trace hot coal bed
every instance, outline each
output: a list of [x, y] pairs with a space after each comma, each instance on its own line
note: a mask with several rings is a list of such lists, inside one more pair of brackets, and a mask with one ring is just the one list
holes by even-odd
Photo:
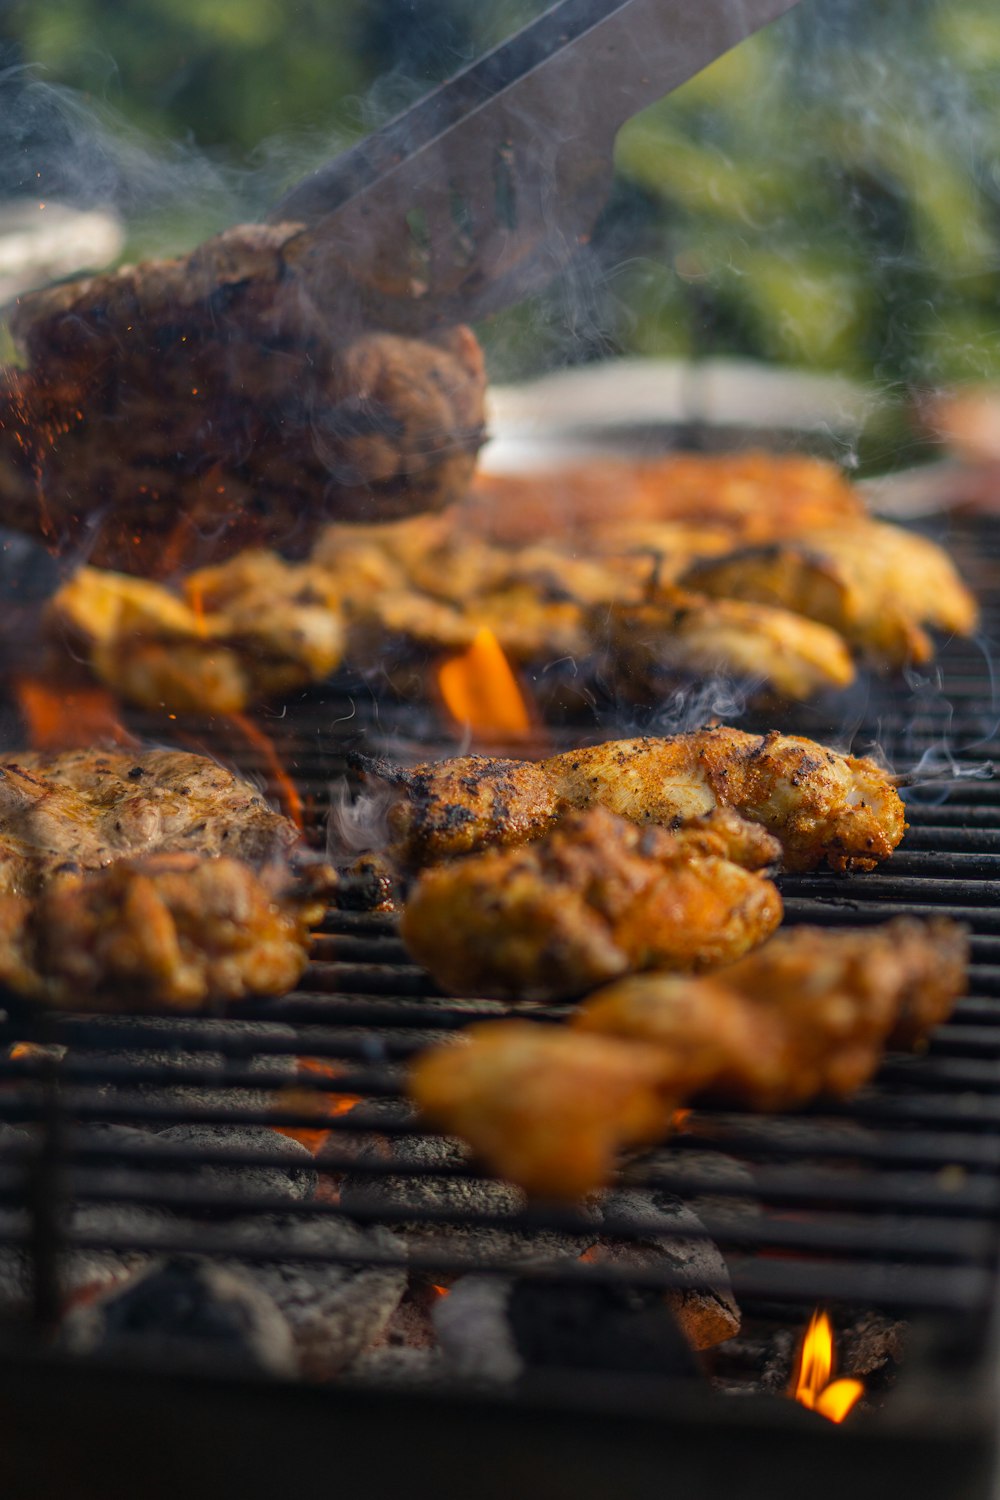
[[[663, 1148], [627, 1164], [615, 1188], [575, 1209], [525, 1205], [511, 1188], [478, 1175], [453, 1144], [421, 1129], [400, 1096], [401, 1066], [417, 1049], [478, 1017], [512, 1014], [503, 1002], [442, 996], [405, 955], [391, 914], [331, 909], [299, 990], [219, 1019], [46, 1015], [9, 1002], [0, 1041], [0, 1482], [4, 1496], [263, 1497], [322, 1483], [370, 1496], [453, 1497], [686, 1497], [884, 1496], [891, 1489], [956, 1500], [992, 1494], [996, 1417], [997, 1210], [1000, 1199], [1000, 780], [972, 774], [915, 788], [907, 805], [911, 832], [884, 872], [860, 877], [798, 876], [782, 880], [787, 921], [853, 926], [906, 913], [956, 915], [972, 930], [970, 992], [921, 1056], [889, 1056], [874, 1084], [849, 1102], [776, 1117], [696, 1109]], [[996, 750], [997, 705], [988, 650], [980, 643], [945, 643], [932, 677], [872, 690], [854, 725], [855, 748], [882, 745], [898, 764], [977, 772]], [[328, 799], [352, 748], [424, 757], [450, 750], [431, 708], [381, 705], [364, 689], [306, 696], [266, 726], [305, 803], [309, 834], [322, 848]], [[864, 1382], [863, 1404], [840, 1426], [788, 1398], [798, 1344], [817, 1306], [833, 1319], [840, 1373]], [[1000, 544], [989, 527], [962, 524], [949, 540], [983, 604], [986, 641], [1000, 632]], [[182, 742], [266, 777], [268, 767], [226, 723], [184, 724]], [[600, 724], [551, 729], [548, 743], [624, 733], [604, 709]], [[180, 731], [165, 720], [132, 716], [134, 732], [163, 743]], [[802, 711], [802, 732], [824, 735], [818, 711]]]

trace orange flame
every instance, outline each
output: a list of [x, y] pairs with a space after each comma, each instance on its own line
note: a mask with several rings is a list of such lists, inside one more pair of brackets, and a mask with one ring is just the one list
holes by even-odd
[[[329, 1119], [345, 1114], [361, 1101], [361, 1097], [345, 1093], [329, 1094], [308, 1089], [291, 1087], [281, 1090], [276, 1100], [280, 1107], [295, 1110], [305, 1114], [313, 1114], [322, 1119]], [[275, 1131], [296, 1140], [316, 1156], [331, 1132], [321, 1128], [314, 1129], [280, 1126], [274, 1126]], [[340, 1076], [346, 1069], [321, 1059], [300, 1056], [296, 1061], [300, 1072], [334, 1079]]]
[[845, 1378], [830, 1382], [834, 1364], [833, 1328], [827, 1314], [816, 1309], [804, 1334], [791, 1394], [802, 1405], [836, 1423], [842, 1422], [863, 1394], [865, 1386], [857, 1379]]
[[438, 687], [446, 708], [457, 724], [469, 726], [476, 734], [493, 739], [519, 739], [530, 735], [533, 726], [527, 704], [514, 673], [494, 633], [486, 626], [477, 631], [470, 647], [440, 664], [437, 673]]
[[241, 732], [252, 746], [260, 751], [264, 757], [268, 772], [275, 785], [284, 812], [301, 833], [304, 827], [303, 802], [293, 780], [281, 762], [273, 741], [248, 717], [238, 711], [226, 716]]
[[30, 742], [34, 748], [49, 751], [87, 747], [104, 742], [134, 746], [137, 742], [118, 720], [115, 699], [110, 692], [100, 686], [76, 686], [69, 688], [56, 682], [29, 677], [17, 677], [13, 684]]

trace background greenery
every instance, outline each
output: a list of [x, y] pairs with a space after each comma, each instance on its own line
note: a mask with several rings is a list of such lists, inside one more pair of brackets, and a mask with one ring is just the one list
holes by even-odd
[[[484, 328], [496, 374], [518, 373], [615, 351], [693, 355], [726, 352], [850, 373], [898, 389], [1000, 375], [1000, 8], [994, 0], [804, 0], [797, 9], [626, 127], [618, 144], [618, 186], [588, 257], [570, 282]], [[0, 112], [9, 141], [0, 161], [0, 191], [11, 194], [44, 182], [53, 195], [114, 202], [129, 220], [132, 252], [181, 247], [263, 203], [310, 164], [348, 142], [545, 6], [527, 0], [186, 0], [0, 0]]]

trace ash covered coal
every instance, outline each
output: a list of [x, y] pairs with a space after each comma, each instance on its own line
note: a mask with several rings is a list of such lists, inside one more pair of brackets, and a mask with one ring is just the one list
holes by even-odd
[[483, 436], [483, 357], [471, 330], [456, 327], [413, 339], [349, 326], [316, 310], [298, 274], [305, 241], [299, 225], [243, 225], [211, 239], [186, 257], [121, 268], [112, 274], [67, 282], [22, 299], [10, 324], [28, 368], [7, 370], [0, 393], [0, 479], [6, 524], [101, 566], [162, 577], [193, 561], [211, 561], [252, 545], [274, 545], [295, 556], [307, 552], [321, 524], [334, 519], [387, 519], [444, 506], [465, 492]]
[[[185, 1023], [162, 1017], [143, 1018], [143, 1031], [163, 1039], [159, 1046], [115, 1048], [115, 1030], [128, 1034], [132, 1023], [125, 1019], [88, 1018], [87, 1026], [106, 1032], [108, 1050], [73, 1049], [71, 1055], [103, 1067], [109, 1064], [136, 1067], [154, 1067], [165, 1075], [163, 1081], [110, 1083], [100, 1086], [100, 1099], [118, 1110], [138, 1105], [136, 1122], [153, 1133], [169, 1129], [173, 1120], [144, 1119], [144, 1109], [170, 1109], [174, 1114], [183, 1109], [224, 1109], [248, 1113], [266, 1110], [273, 1101], [273, 1088], [254, 1087], [252, 1083], [228, 1087], [221, 1082], [233, 1058], [235, 1041], [247, 1052], [240, 1063], [249, 1073], [285, 1074], [291, 1083], [295, 1076], [296, 1062], [291, 1054], [255, 1052], [255, 1044], [294, 1042], [294, 1028], [280, 1023], [228, 1020], [219, 1033], [220, 1051], [184, 1046]], [[204, 1083], [169, 1082], [169, 1075], [194, 1069], [204, 1071]], [[207, 1042], [210, 1038], [209, 1024], [203, 1023], [200, 1035]]]
[[292, 1376], [296, 1369], [291, 1327], [270, 1296], [252, 1278], [192, 1257], [175, 1257], [156, 1264], [87, 1305], [72, 1310], [61, 1327], [60, 1341], [74, 1352], [152, 1363], [159, 1368], [202, 1368], [205, 1360], [229, 1366], [240, 1372], [256, 1371], [274, 1376]]
[[[304, 1221], [276, 1216], [260, 1216], [227, 1226], [227, 1236], [234, 1235], [250, 1251], [274, 1253], [274, 1260], [248, 1262], [254, 1282], [270, 1296], [290, 1325], [299, 1372], [312, 1378], [326, 1379], [336, 1374], [378, 1338], [390, 1320], [406, 1288], [405, 1269], [372, 1265], [372, 1259], [404, 1256], [403, 1242], [382, 1228], [365, 1230], [333, 1216]], [[339, 1257], [337, 1261], [295, 1260], [296, 1251]], [[247, 1274], [242, 1264], [234, 1260], [231, 1267], [239, 1274]]]
[[[185, 1151], [191, 1164], [184, 1172], [182, 1182], [197, 1192], [233, 1199], [259, 1195], [299, 1202], [308, 1200], [315, 1193], [317, 1177], [309, 1151], [296, 1141], [265, 1126], [237, 1125], [233, 1126], [180, 1124], [161, 1132], [155, 1139], [160, 1145]], [[276, 1159], [273, 1165], [221, 1164], [217, 1161], [199, 1162], [199, 1154], [238, 1153], [242, 1152], [266, 1153]], [[217, 1205], [191, 1202], [184, 1211], [195, 1217], [222, 1217], [238, 1213], [240, 1208], [224, 1209]]]

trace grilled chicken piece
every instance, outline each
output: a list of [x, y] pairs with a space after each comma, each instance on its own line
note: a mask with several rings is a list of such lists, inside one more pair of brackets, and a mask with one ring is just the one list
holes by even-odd
[[962, 583], [946, 553], [925, 538], [885, 524], [867, 523], [809, 532], [797, 540], [780, 542], [698, 561], [681, 575], [683, 585], [720, 599], [753, 601], [766, 606], [781, 606], [829, 626], [865, 654], [898, 666], [929, 661], [934, 647], [922, 625], [968, 636], [979, 619], [975, 600]]
[[299, 225], [245, 225], [224, 232], [181, 259], [151, 262], [57, 285], [19, 299], [10, 326], [29, 367], [9, 370], [0, 397], [0, 462], [7, 524], [38, 534], [67, 550], [84, 545], [92, 564], [165, 577], [187, 561], [221, 558], [249, 545], [271, 542], [302, 555], [324, 523], [337, 518], [387, 519], [449, 504], [467, 489], [483, 437], [484, 364], [480, 348], [468, 328], [441, 330], [420, 340], [345, 328], [317, 313], [296, 272], [303, 239]]
[[714, 532], [722, 547], [783, 536], [791, 523], [804, 526], [834, 525], [866, 515], [862, 499], [836, 466], [814, 458], [751, 451], [733, 455], [674, 454], [651, 461], [636, 462], [608, 460], [535, 473], [503, 475], [478, 473], [468, 503], [480, 533], [509, 544], [532, 543], [539, 537], [539, 517], [546, 517], [551, 536], [598, 535], [605, 544], [649, 544], [642, 525], [686, 526], [703, 537]]
[[[899, 920], [860, 931], [799, 928], [780, 933], [757, 951], [708, 979], [654, 972], [623, 979], [586, 999], [569, 1028], [495, 1021], [468, 1028], [466, 1044], [443, 1043], [418, 1056], [411, 1065], [407, 1090], [431, 1124], [464, 1138], [489, 1167], [535, 1194], [555, 1198], [580, 1196], [607, 1183], [617, 1148], [646, 1145], [666, 1133], [673, 1108], [700, 1094], [768, 1110], [797, 1107], [819, 1095], [847, 1096], [868, 1081], [878, 1067], [886, 1044], [912, 1044], [947, 1015], [964, 988], [968, 946], [964, 929], [948, 920]], [[574, 1047], [570, 1040], [611, 1045], [612, 1053]]]
[[286, 863], [299, 837], [290, 821], [269, 808], [256, 789], [206, 757], [178, 751], [104, 751], [87, 749], [59, 753], [21, 752], [0, 762], [0, 893], [34, 895], [56, 874], [97, 869], [134, 856], [164, 853], [193, 853], [209, 858], [226, 855], [258, 869], [272, 862]]
[[544, 768], [531, 762], [480, 756], [460, 757], [403, 768], [388, 760], [348, 754], [348, 763], [369, 775], [399, 788], [401, 796], [387, 814], [392, 840], [389, 853], [403, 869], [419, 869], [442, 860], [482, 850], [491, 845], [517, 845], [539, 836], [552, 824], [560, 810], [560, 793]]
[[609, 1179], [617, 1150], [653, 1143], [667, 1133], [674, 1106], [661, 1085], [661, 1062], [657, 1050], [607, 1037], [593, 1037], [560, 1028], [513, 1021], [474, 1024], [458, 1042], [424, 1051], [411, 1066], [408, 1091], [428, 1122], [464, 1138], [491, 1168], [538, 1197], [578, 1198]]
[[821, 1095], [851, 1095], [875, 1074], [887, 1044], [914, 1045], [949, 1014], [965, 985], [968, 945], [965, 929], [943, 918], [926, 923], [903, 918], [873, 929], [846, 931], [800, 927], [783, 932], [709, 981], [656, 974], [631, 977], [589, 997], [572, 1022], [583, 1030], [651, 1045], [664, 1053], [667, 1086], [683, 1099], [701, 1093], [763, 1109], [793, 1108]]
[[530, 845], [493, 851], [428, 869], [413, 887], [402, 916], [401, 934], [410, 952], [446, 990], [525, 999], [550, 999], [576, 996], [615, 976], [647, 968], [702, 969], [730, 962], [768, 936], [780, 922], [782, 906], [775, 886], [768, 880], [712, 851], [711, 831], [642, 830], [598, 807], [567, 817]]
[[84, 650], [96, 675], [131, 702], [181, 712], [235, 713], [261, 698], [289, 691], [328, 676], [341, 662], [346, 632], [340, 603], [331, 581], [322, 571], [307, 564], [289, 564], [270, 552], [251, 552], [221, 566], [191, 574], [185, 581], [185, 599], [161, 585], [124, 574], [83, 567], [49, 601], [49, 629], [67, 633], [74, 648]]
[[761, 737], [725, 727], [670, 737], [619, 740], [564, 753], [536, 763], [475, 756], [422, 764], [410, 770], [356, 756], [354, 764], [399, 786], [401, 796], [389, 813], [393, 858], [410, 869], [493, 845], [517, 844], [535, 836], [558, 817], [564, 803], [579, 809], [602, 806], [635, 823], [671, 827], [728, 807], [767, 829], [780, 843], [785, 868], [805, 871], [826, 862], [836, 870], [871, 869], [891, 854], [905, 832], [905, 808], [888, 775], [871, 760], [839, 754], [805, 738], [772, 733]]
[[0, 894], [0, 984], [27, 998], [50, 1005], [100, 1011], [143, 1010], [195, 1011], [209, 1002], [230, 1002], [249, 996], [282, 994], [294, 986], [307, 964], [309, 926], [321, 919], [323, 906], [293, 887], [287, 871], [272, 865], [259, 874], [234, 858], [207, 859], [193, 854], [153, 854], [136, 859], [122, 859], [104, 869], [77, 874], [57, 874], [38, 896]]
[[893, 852], [905, 832], [905, 808], [887, 774], [870, 759], [839, 754], [807, 738], [776, 733], [760, 736], [722, 727], [679, 736], [615, 741], [562, 754], [538, 763], [563, 799], [578, 809], [600, 804], [637, 823], [668, 824], [706, 814], [719, 805], [733, 807], [744, 817], [760, 823], [780, 841], [786, 870], [809, 870], [825, 862], [837, 870], [870, 870]]
[[665, 675], [719, 675], [759, 684], [778, 696], [791, 701], [805, 701], [821, 692], [846, 688], [855, 678], [854, 664], [843, 639], [832, 630], [790, 610], [736, 599], [717, 599], [675, 588], [661, 588], [649, 602], [606, 606], [593, 612], [589, 621], [592, 635], [606, 638], [609, 669], [629, 696], [647, 698], [661, 688]]

